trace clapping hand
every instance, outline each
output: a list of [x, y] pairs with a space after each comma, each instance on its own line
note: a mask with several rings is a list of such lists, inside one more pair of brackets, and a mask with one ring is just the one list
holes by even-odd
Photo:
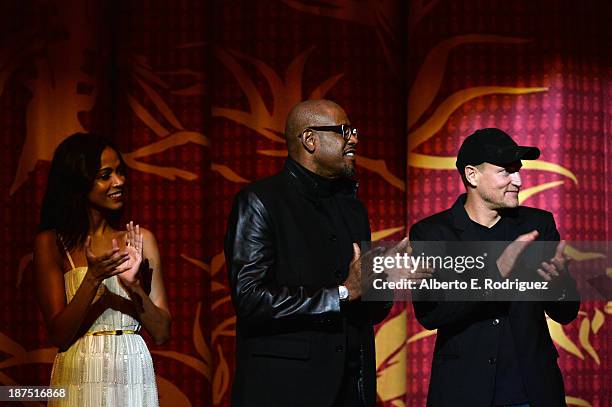
[[558, 278], [566, 272], [569, 262], [569, 258], [564, 252], [566, 245], [566, 241], [561, 241], [557, 246], [554, 257], [548, 262], [542, 262], [536, 272], [546, 281], [552, 281]]
[[362, 255], [360, 247], [357, 243], [353, 243], [353, 257], [349, 266], [349, 274], [347, 278], [342, 284], [348, 289], [349, 295], [349, 302], [360, 298], [362, 294], [362, 288], [371, 286], [371, 283], [375, 275], [371, 273], [362, 276], [362, 264], [371, 265], [372, 263], [372, 258], [376, 255], [381, 253], [384, 249], [380, 247], [375, 248], [366, 252]]
[[[354, 251], [354, 255], [349, 268], [349, 275], [343, 284], [346, 286], [349, 292], [349, 300], [357, 299], [361, 297], [363, 288], [372, 287], [372, 283], [375, 278], [387, 278], [391, 281], [400, 281], [401, 279], [414, 280], [416, 284], [424, 279], [431, 278], [434, 271], [433, 269], [419, 268], [417, 269], [397, 267], [387, 269], [385, 273], [381, 274], [375, 274], [372, 267], [374, 258], [378, 256], [394, 257], [398, 254], [403, 257], [405, 253], [409, 257], [412, 253], [412, 248], [407, 237], [389, 249], [382, 247], [375, 247], [362, 255], [359, 246], [353, 242]], [[369, 273], [363, 275], [362, 276], [362, 268]]]
[[88, 236], [85, 242], [85, 250], [88, 266], [87, 272], [97, 281], [100, 282], [114, 275], [122, 273], [125, 271], [125, 265], [129, 258], [129, 253], [125, 251], [120, 251], [116, 239], [112, 239], [112, 249], [98, 256], [93, 253], [91, 246], [92, 237]]
[[539, 233], [536, 229], [530, 232], [519, 236], [505, 248], [500, 257], [498, 258], [496, 263], [500, 274], [503, 278], [508, 278], [514, 269], [516, 263], [521, 255], [531, 243], [535, 241], [539, 235]]
[[[420, 265], [416, 268], [413, 267], [413, 262], [408, 261], [402, 266], [396, 263], [396, 267], [385, 270], [388, 276], [390, 281], [398, 282], [404, 279], [407, 280], [412, 280], [416, 283], [420, 283], [422, 280], [431, 278], [434, 272], [433, 268], [427, 268]], [[387, 257], [394, 257], [398, 255], [402, 256], [406, 255], [411, 257], [413, 250], [408, 237], [405, 237], [396, 245], [386, 251], [384, 255]]]
[[127, 231], [126, 246], [126, 250], [129, 256], [128, 259], [122, 267], [123, 271], [119, 275], [121, 282], [128, 285], [133, 285], [138, 283], [138, 274], [143, 256], [143, 245], [144, 237], [140, 230], [139, 225], [134, 226], [133, 221], [130, 221], [126, 226]]

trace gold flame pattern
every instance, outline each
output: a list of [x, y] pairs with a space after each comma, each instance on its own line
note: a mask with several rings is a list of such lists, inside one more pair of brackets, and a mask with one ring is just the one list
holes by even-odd
[[[258, 154], [271, 157], [286, 157], [287, 153], [283, 136], [285, 119], [291, 107], [303, 100], [302, 91], [302, 74], [308, 56], [314, 51], [314, 47], [310, 47], [297, 56], [289, 65], [283, 79], [264, 62], [235, 51], [227, 51], [217, 48], [215, 53], [219, 59], [235, 77], [248, 101], [250, 111], [245, 111], [222, 107], [212, 107], [213, 116], [226, 118], [253, 130], [258, 134], [273, 142], [283, 144], [283, 149], [275, 149], [257, 150]], [[357, 165], [380, 175], [385, 181], [398, 188], [404, 190], [405, 186], [404, 181], [390, 172], [384, 160], [369, 158], [358, 154], [356, 161]], [[237, 58], [249, 63], [257, 69], [266, 80], [272, 95], [272, 107], [268, 108], [260, 92], [243, 67], [238, 62]], [[326, 79], [311, 92], [307, 99], [316, 99], [324, 97], [331, 88], [342, 78], [343, 74], [336, 74]], [[225, 177], [234, 182], [243, 182], [241, 176]]]
[[[96, 92], [84, 93], [76, 91], [81, 83], [93, 84], [96, 80], [80, 70], [86, 50], [96, 48], [85, 24], [68, 24], [72, 21], [86, 21], [86, 7], [64, 7], [67, 12], [63, 14], [66, 26], [70, 25], [72, 32], [65, 39], [52, 44], [47, 43], [36, 37], [36, 33], [26, 32], [16, 34], [14, 40], [7, 42], [7, 46], [0, 50], [0, 95], [14, 70], [33, 58], [44, 49], [47, 59], [36, 59], [37, 77], [25, 82], [34, 95], [28, 104], [26, 121], [27, 132], [15, 178], [10, 189], [11, 195], [25, 182], [39, 160], [50, 161], [57, 145], [72, 133], [85, 131], [78, 118], [79, 112], [90, 111], [96, 101]], [[154, 113], [150, 111], [132, 94], [127, 96], [129, 105], [136, 116], [154, 133], [167, 139], [123, 154], [127, 165], [135, 169], [170, 179], [180, 178], [188, 180], [196, 180], [197, 174], [181, 169], [142, 163], [137, 160], [190, 142], [204, 146], [210, 145], [208, 139], [199, 132], [186, 130], [174, 112], [155, 87], [180, 95], [189, 96], [200, 94], [203, 88], [201, 82], [202, 74], [188, 70], [165, 72], [166, 75], [188, 75], [195, 78], [195, 83], [186, 88], [174, 90], [148, 65], [144, 57], [136, 55], [132, 59], [132, 73], [134, 80], [167, 123], [167, 127], [156, 119]], [[221, 175], [226, 176], [226, 171], [220, 171]], [[66, 60], [75, 61], [66, 65]]]
[[[184, 364], [203, 376], [212, 386], [213, 404], [218, 406], [228, 389], [230, 380], [230, 376], [229, 367], [226, 361], [220, 344], [217, 344], [217, 358], [218, 362], [216, 365], [210, 348], [205, 338], [204, 333], [200, 324], [201, 312], [201, 301], [197, 306], [192, 333], [194, 347], [198, 356], [193, 356], [189, 354], [173, 351], [153, 350], [153, 354], [171, 359]], [[191, 263], [199, 267], [205, 265], [200, 261], [183, 255], [182, 257]], [[182, 393], [177, 387], [173, 392]], [[203, 269], [210, 269], [207, 264]], [[211, 343], [216, 343], [214, 338]], [[172, 401], [174, 399], [170, 398], [168, 400]]]
[[[236, 51], [227, 52], [219, 48], [216, 49], [216, 54], [219, 59], [233, 74], [247, 98], [250, 112], [221, 107], [213, 107], [212, 112], [213, 116], [226, 118], [251, 129], [274, 142], [283, 143], [285, 142], [281, 135], [284, 133], [284, 123], [290, 109], [296, 104], [303, 100], [302, 91], [302, 75], [305, 63], [308, 57], [313, 51], [315, 47], [311, 47], [300, 54], [291, 62], [282, 79], [265, 63]], [[272, 96], [272, 108], [268, 108], [254, 83], [244, 69], [238, 62], [236, 58], [246, 61], [256, 68], [267, 80]], [[337, 82], [344, 75], [338, 74], [327, 79], [312, 91], [309, 97], [311, 99], [323, 97]]]
[[[200, 324], [201, 302], [197, 308], [193, 331], [194, 346], [199, 357], [177, 352], [158, 351], [154, 353], [173, 359], [191, 367], [206, 378], [212, 386], [213, 405], [220, 404], [227, 392], [231, 381], [231, 374], [221, 345], [218, 340], [222, 337], [235, 337], [235, 326], [236, 318], [232, 315], [226, 316], [223, 321], [216, 325], [210, 335], [210, 347]], [[210, 312], [214, 312], [220, 305], [230, 301], [229, 289], [225, 284], [224, 279], [219, 273], [224, 264], [224, 254], [221, 252], [211, 258], [209, 263], [191, 257], [185, 254], [180, 255], [184, 260], [202, 270], [210, 277], [211, 291], [217, 298], [211, 305]], [[212, 356], [211, 347], [216, 345], [216, 360]]]
[[[400, 68], [398, 60], [400, 53], [400, 28], [402, 24], [400, 16], [399, 4], [393, 0], [328, 0], [318, 1], [314, 4], [308, 1], [300, 0], [281, 0], [287, 5], [301, 12], [342, 20], [361, 25], [374, 30], [390, 70], [396, 77], [400, 75]], [[427, 14], [428, 14], [439, 0], [431, 0], [425, 6], [422, 0], [410, 1], [409, 24], [409, 35], [411, 35], [418, 22]]]
[[583, 360], [585, 359], [584, 350], [593, 360], [598, 366], [602, 362], [598, 353], [591, 343], [591, 335], [597, 335], [604, 324], [605, 320], [605, 315], [599, 308], [595, 308], [592, 318], [585, 312], [580, 310], [579, 315], [583, 317], [579, 326], [578, 340], [582, 350], [565, 332], [563, 326], [547, 317], [548, 327], [552, 338], [557, 345], [565, 351]]
[[376, 334], [376, 349], [377, 393], [381, 400], [385, 402], [403, 398], [406, 392], [406, 380], [401, 380], [406, 374], [407, 349], [405, 340], [406, 336], [407, 320], [407, 315], [405, 309], [385, 322], [378, 330]]
[[[77, 25], [70, 24], [72, 34], [54, 44], [42, 39], [36, 32], [21, 31], [0, 47], [0, 96], [14, 71], [29, 61], [35, 61], [37, 76], [26, 83], [33, 95], [27, 109], [27, 128], [23, 150], [10, 192], [12, 194], [25, 182], [39, 160], [50, 160], [55, 147], [69, 134], [83, 130], [77, 114], [92, 109], [96, 99], [96, 90], [88, 94], [77, 93], [79, 83], [91, 83], [94, 79], [81, 71], [79, 62], [87, 50], [92, 48], [92, 38]], [[190, 97], [205, 93], [202, 73], [186, 69], [156, 73], [143, 56], [133, 55], [130, 69], [134, 82], [145, 96], [144, 100], [131, 93], [126, 97], [131, 110], [159, 140], [124, 154], [125, 162], [134, 169], [172, 180], [195, 180], [199, 175], [185, 169], [145, 163], [141, 159], [190, 143], [204, 147], [211, 147], [211, 140], [199, 131], [186, 128], [167, 100], [168, 95]], [[435, 108], [429, 117], [424, 117], [438, 94], [445, 74], [448, 57], [455, 48], [467, 44], [526, 44], [530, 39], [490, 35], [473, 34], [453, 37], [439, 43], [428, 53], [409, 92], [407, 108], [407, 147], [408, 166], [436, 170], [454, 170], [454, 157], [428, 156], [414, 151], [434, 136], [458, 108], [474, 98], [495, 94], [516, 95], [548, 92], [548, 87], [515, 87], [487, 86], [464, 89], [450, 95]], [[227, 119], [251, 129], [273, 143], [283, 144], [284, 119], [292, 106], [302, 100], [302, 75], [307, 60], [316, 48], [310, 47], [297, 56], [288, 66], [282, 78], [264, 62], [239, 52], [215, 49], [216, 56], [234, 76], [248, 101], [249, 111], [216, 106], [212, 108], [213, 116]], [[393, 16], [396, 11], [391, 0], [322, 0], [314, 3], [298, 0], [282, 0], [286, 5], [302, 12], [353, 22], [375, 30], [390, 68], [397, 75], [399, 71], [396, 56], [398, 37]], [[407, 312], [403, 310], [382, 325], [376, 335], [376, 366], [379, 379], [378, 396], [392, 406], [405, 407], [407, 345], [435, 335], [436, 331], [423, 330], [407, 337]], [[213, 328], [208, 340], [200, 325], [201, 303], [197, 304], [192, 333], [195, 355], [155, 349], [154, 354], [184, 363], [212, 384], [213, 404], [219, 405], [229, 390], [230, 371], [219, 339], [235, 335], [235, 317], [230, 315]], [[612, 313], [612, 300], [603, 309], [595, 308], [591, 316], [582, 310], [577, 343], [568, 336], [560, 324], [547, 319], [551, 335], [561, 349], [583, 360], [588, 356], [599, 366], [601, 360], [590, 339], [601, 331], [607, 315]], [[0, 352], [10, 356], [0, 361], [0, 384], [18, 385], [4, 370], [14, 366], [37, 363], [51, 364], [56, 348], [27, 349], [0, 331]], [[182, 259], [208, 274], [215, 299], [211, 304], [210, 313], [230, 301], [229, 290], [219, 272], [225, 263], [222, 251], [212, 257], [208, 263], [182, 254]], [[389, 172], [385, 160], [358, 156], [357, 165], [379, 175], [385, 182], [402, 191], [406, 190], [405, 180]], [[162, 406], [186, 407], [192, 404], [183, 392], [165, 378], [157, 376]], [[410, 2], [409, 35], [440, 0]], [[552, 172], [579, 184], [571, 170], [554, 163], [537, 160], [524, 163], [523, 169]], [[266, 79], [272, 95], [272, 105], [268, 106], [255, 84], [241, 64], [247, 62]], [[213, 163], [209, 169], [230, 182], [245, 183], [250, 181], [223, 163]], [[323, 98], [345, 74], [338, 73], [325, 79], [309, 94], [308, 98]], [[536, 185], [520, 192], [521, 203], [543, 191], [565, 185], [564, 179]], [[66, 22], [85, 20], [86, 7], [74, 7], [73, 2], [58, 1], [67, 4]], [[567, 245], [566, 254], [579, 262], [604, 257], [602, 253], [585, 253]], [[173, 89], [162, 77], [178, 75], [190, 77], [192, 81], [185, 87]], [[382, 239], [405, 230], [403, 226], [372, 232], [373, 241]], [[32, 255], [27, 253], [20, 261], [17, 282], [19, 286]], [[286, 149], [257, 150], [261, 156], [286, 157]], [[591, 407], [590, 402], [567, 395], [566, 402], [571, 405]], [[203, 47], [203, 43], [180, 44], [177, 49]], [[66, 66], [65, 60], [77, 61]], [[44, 49], [45, 58], [38, 57]]]
[[[95, 79], [81, 70], [87, 51], [96, 47], [86, 24], [73, 24], [73, 20], [85, 22], [90, 20], [84, 3], [75, 7], [70, 0], [57, 1], [57, 6], [65, 11], [54, 16], [48, 16], [38, 29], [17, 32], [7, 39], [0, 52], [0, 95], [4, 89], [7, 81], [13, 72], [32, 62], [36, 68], [36, 77], [22, 81], [32, 91], [32, 97], [26, 108], [26, 134], [14, 180], [10, 188], [10, 195], [14, 194], [20, 186], [24, 184], [40, 159], [49, 162], [57, 145], [70, 134], [84, 130], [78, 118], [79, 112], [91, 110], [96, 99]], [[44, 33], [45, 25], [62, 40], [49, 41], [50, 33]], [[81, 83], [90, 86], [93, 90], [88, 93], [76, 91]], [[69, 26], [72, 35], [62, 37]], [[75, 61], [71, 64], [65, 64], [66, 60]]]
[[[154, 112], [147, 108], [133, 93], [127, 95], [128, 103], [134, 114], [155, 134], [162, 139], [145, 146], [141, 147], [134, 151], [122, 153], [125, 161], [128, 166], [142, 172], [154, 174], [161, 177], [172, 180], [179, 178], [190, 181], [197, 179], [198, 175], [192, 172], [178, 168], [147, 163], [138, 160], [188, 143], [192, 143], [206, 147], [210, 146], [210, 140], [200, 132], [186, 129], [178, 117], [163, 97], [162, 92], [172, 93], [173, 91], [163, 78], [148, 64], [144, 56], [136, 55], [131, 58], [131, 71], [133, 80], [142, 90], [148, 100], [155, 108]], [[173, 72], [164, 72], [165, 75], [190, 75], [195, 82], [185, 89], [174, 90], [180, 94], [186, 94], [190, 96], [198, 93], [193, 89], [200, 89], [202, 76], [189, 70], [180, 70]]]
[[[548, 91], [548, 87], [536, 87], [526, 88], [518, 87], [484, 86], [465, 89], [453, 93], [437, 106], [431, 116], [420, 125], [416, 125], [430, 106], [438, 92], [442, 82], [449, 54], [457, 46], [475, 43], [518, 44], [527, 43], [528, 39], [492, 35], [470, 34], [472, 35], [456, 36], [441, 42], [429, 52], [418, 72], [416, 79], [409, 93], [407, 114], [408, 118], [408, 140], [407, 144], [408, 166], [416, 168], [443, 170], [455, 170], [455, 157], [447, 157], [433, 156], [416, 153], [415, 149], [431, 138], [442, 128], [449, 118], [460, 106], [477, 97], [494, 94], [504, 94], [515, 95], [544, 92]], [[579, 181], [571, 171], [557, 164], [539, 160], [531, 162], [525, 162], [524, 170], [534, 170], [549, 171], [570, 178], [576, 185]], [[563, 181], [554, 181], [523, 190], [520, 195], [521, 202], [543, 191], [563, 185]]]
[[585, 400], [580, 398], [570, 396], [566, 396], [565, 399], [566, 403], [569, 405], [577, 406], [582, 407], [592, 407], [592, 404]]

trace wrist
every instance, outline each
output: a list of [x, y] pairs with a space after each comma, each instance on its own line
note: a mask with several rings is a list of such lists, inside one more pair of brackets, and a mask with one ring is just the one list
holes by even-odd
[[132, 291], [136, 290], [139, 286], [140, 288], [140, 282], [138, 278], [136, 278], [133, 280], [128, 280], [121, 278], [120, 279], [120, 280], [124, 287], [129, 290]]
[[95, 288], [99, 287], [102, 282], [104, 280], [94, 275], [91, 268], [88, 268], [88, 270], [85, 275], [82, 284], [85, 284], [94, 288]]
[[347, 302], [349, 299], [349, 292], [348, 288], [344, 285], [339, 285], [338, 287], [338, 291], [340, 302], [343, 303]]

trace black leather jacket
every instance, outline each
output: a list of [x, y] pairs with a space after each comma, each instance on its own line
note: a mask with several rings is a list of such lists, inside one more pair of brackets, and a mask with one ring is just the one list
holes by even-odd
[[356, 196], [356, 184], [347, 180], [324, 186], [293, 160], [288, 159], [283, 172], [250, 185], [237, 194], [229, 220], [225, 244], [225, 252], [233, 303], [237, 313], [236, 354], [236, 370], [232, 399], [233, 406], [330, 406], [339, 391], [345, 367], [348, 320], [360, 349], [360, 382], [365, 405], [374, 405], [376, 382], [373, 325], [384, 319], [391, 306], [387, 303], [355, 303], [348, 307], [340, 306], [337, 287], [347, 278], [348, 264], [340, 264], [339, 248], [330, 221], [320, 210], [324, 199], [335, 199], [351, 240], [355, 242], [370, 241], [370, 230], [366, 210]]

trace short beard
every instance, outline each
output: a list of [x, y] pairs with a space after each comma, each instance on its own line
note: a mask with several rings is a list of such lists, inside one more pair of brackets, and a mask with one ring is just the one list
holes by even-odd
[[343, 166], [342, 171], [342, 176], [350, 179], [354, 179], [356, 176], [356, 172], [355, 167], [354, 165], [346, 164], [346, 162]]
[[481, 195], [481, 196], [483, 200], [491, 205], [493, 210], [499, 210], [510, 209], [514, 208], [518, 206], [518, 203], [516, 203], [508, 204], [505, 200], [503, 196], [501, 200], [502, 201], [494, 201], [492, 195], [484, 194]]

